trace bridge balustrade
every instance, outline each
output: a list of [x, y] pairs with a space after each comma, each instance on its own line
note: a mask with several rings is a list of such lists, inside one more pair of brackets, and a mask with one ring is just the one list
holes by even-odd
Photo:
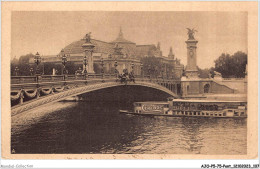
[[28, 83], [32, 83], [36, 82], [36, 76], [12, 76], [11, 79], [11, 84]]
[[53, 75], [55, 76], [51, 75], [42, 75], [44, 76], [39, 76], [39, 82], [43, 82], [54, 81], [60, 81], [64, 80], [64, 75]]
[[[109, 79], [116, 79], [116, 75], [114, 74], [103, 74], [105, 75], [99, 74], [91, 74], [86, 76], [82, 75], [66, 75], [64, 81], [64, 75], [54, 75], [56, 76], [48, 75], [38, 76], [38, 82], [39, 84], [43, 83], [52, 82], [65, 82], [82, 80], [85, 81], [97, 81], [97, 79], [100, 81], [102, 81], [102, 79], [106, 81]], [[134, 77], [136, 78], [134, 79], [141, 81], [151, 82], [159, 84], [163, 86], [167, 86], [167, 84], [173, 83], [180, 82], [179, 80], [169, 79], [157, 78], [153, 78], [149, 76], [143, 76], [139, 75]], [[19, 84], [36, 83], [37, 83], [37, 77], [35, 76], [12, 76], [11, 79], [11, 85]]]
[[85, 79], [85, 75], [81, 74], [82, 75], [67, 75], [66, 80], [84, 80]]

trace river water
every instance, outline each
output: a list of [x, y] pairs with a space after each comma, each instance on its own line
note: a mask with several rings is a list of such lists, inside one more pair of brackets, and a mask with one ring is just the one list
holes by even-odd
[[127, 105], [107, 103], [67, 102], [58, 102], [48, 106], [40, 107], [31, 111], [17, 115], [12, 118], [11, 147], [17, 154], [35, 153], [39, 154], [44, 153], [63, 153], [80, 154], [115, 153], [159, 154], [220, 154], [224, 155], [237, 154], [247, 154], [247, 119], [236, 119], [228, 118], [224, 119], [216, 118], [176, 117], [147, 117], [121, 114], [117, 113], [119, 109], [131, 109], [133, 105]]

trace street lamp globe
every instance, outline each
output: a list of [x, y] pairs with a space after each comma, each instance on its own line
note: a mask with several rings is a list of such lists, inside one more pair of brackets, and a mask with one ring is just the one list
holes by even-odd
[[18, 76], [19, 69], [16, 65], [15, 70], [15, 75]]
[[67, 56], [64, 54], [62, 57], [62, 62], [64, 69], [63, 70], [63, 74], [66, 74], [66, 66], [67, 60]]
[[39, 53], [37, 52], [34, 58], [34, 60], [37, 65], [41, 63], [41, 58]]
[[41, 62], [41, 58], [39, 53], [37, 52], [34, 58], [34, 61], [36, 65], [36, 74], [38, 75], [39, 74], [39, 70], [38, 66]]
[[33, 70], [34, 72], [33, 68], [30, 68], [30, 73], [32, 77], [33, 74]]
[[131, 65], [132, 69], [132, 71], [135, 65], [132, 61]]
[[102, 57], [101, 59], [101, 65], [102, 67], [101, 72], [103, 75], [104, 71], [104, 61]]
[[83, 59], [84, 70], [84, 74], [87, 74], [87, 66], [88, 62], [86, 54]]

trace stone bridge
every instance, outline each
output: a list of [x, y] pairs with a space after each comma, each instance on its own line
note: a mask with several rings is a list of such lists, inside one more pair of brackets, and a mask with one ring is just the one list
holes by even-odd
[[129, 85], [142, 86], [159, 90], [168, 94], [176, 98], [180, 94], [181, 82], [177, 80], [170, 79], [156, 78], [140, 76], [135, 78], [135, 82], [120, 83], [118, 78], [114, 75], [109, 74], [109, 75], [96, 74], [94, 75], [88, 75], [86, 78], [84, 75], [50, 76], [45, 75], [41, 76], [15, 76], [11, 78], [11, 102], [12, 106], [11, 108], [12, 116], [20, 113], [34, 108], [40, 106], [65, 99], [71, 97], [97, 90], [125, 85]]

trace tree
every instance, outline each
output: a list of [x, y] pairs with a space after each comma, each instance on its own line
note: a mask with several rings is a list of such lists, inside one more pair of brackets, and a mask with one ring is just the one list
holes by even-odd
[[169, 77], [167, 78], [172, 78], [176, 79], [176, 75], [174, 71], [174, 64], [172, 63], [167, 64], [162, 62], [160, 58], [153, 56], [148, 56], [150, 57], [145, 57], [141, 58], [141, 61], [143, 65], [143, 71], [144, 75], [149, 75], [153, 77], [159, 76], [163, 76], [162, 75], [166, 78], [167, 75]]
[[61, 68], [61, 66], [59, 66], [54, 63], [44, 63], [44, 74], [47, 75], [52, 75], [53, 73], [53, 68], [55, 68], [55, 70], [60, 70]]
[[141, 60], [141, 61], [143, 65], [143, 71], [144, 75], [159, 76], [162, 70], [163, 66], [160, 62], [160, 59], [153, 56], [151, 57], [143, 57]]
[[30, 59], [35, 57], [34, 56], [31, 52], [30, 54], [20, 56], [19, 60], [19, 64], [28, 64]]
[[19, 70], [18, 75], [26, 76], [30, 75], [30, 67], [29, 60], [35, 57], [34, 56], [32, 53], [29, 54], [21, 56], [20, 57], [18, 61], [18, 63], [16, 58], [11, 61], [11, 75], [15, 75], [15, 67], [18, 67]]
[[202, 69], [198, 67], [197, 66], [199, 77], [202, 78], [209, 78], [210, 70], [208, 68], [204, 69]]
[[77, 71], [79, 67], [79, 65], [76, 65], [74, 62], [71, 61], [67, 62], [66, 67], [67, 71], [68, 69], [68, 74], [75, 74], [76, 70]]
[[15, 66], [16, 68], [19, 64], [19, 60], [15, 58], [14, 57], [11, 61], [11, 67], [10, 65], [11, 72], [11, 76], [14, 76], [15, 74]]
[[247, 54], [244, 53], [240, 51], [239, 51], [235, 53], [235, 54], [231, 56], [232, 55], [222, 53], [220, 57], [216, 60], [215, 61], [215, 66], [214, 70], [222, 74], [223, 77], [233, 77], [238, 78], [245, 77], [245, 72], [247, 61]]

